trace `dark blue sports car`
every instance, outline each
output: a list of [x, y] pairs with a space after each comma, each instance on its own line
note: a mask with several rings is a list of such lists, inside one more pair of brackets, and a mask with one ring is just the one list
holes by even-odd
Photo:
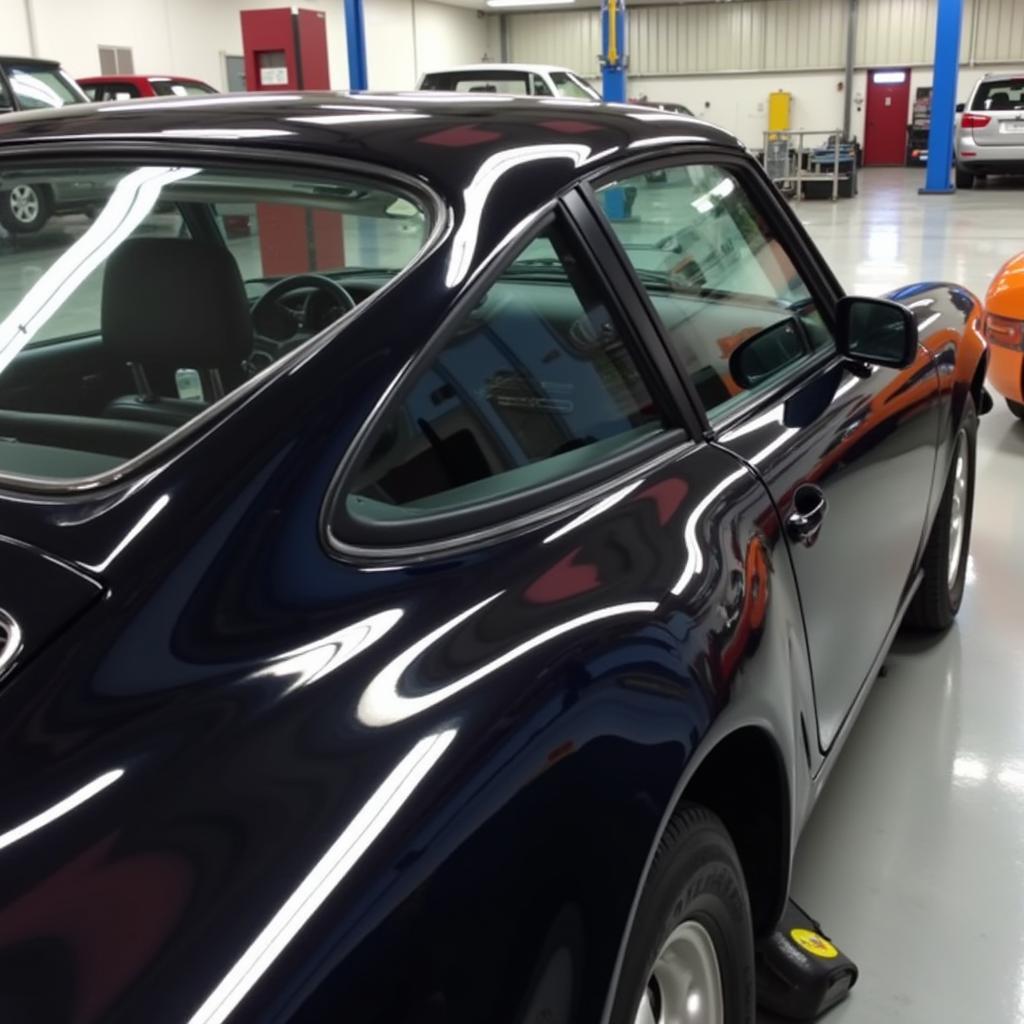
[[103, 196], [93, 217], [56, 216], [35, 236], [0, 239], [0, 1019], [6, 1024], [341, 1022], [348, 1024], [750, 1024], [755, 1004], [754, 942], [773, 933], [785, 905], [793, 846], [901, 622], [936, 631], [950, 625], [964, 591], [985, 358], [975, 297], [953, 284], [916, 284], [884, 300], [848, 298], [753, 158], [728, 134], [667, 110], [491, 95], [276, 94], [91, 106], [0, 120], [0, 194], [24, 181], [91, 182]]

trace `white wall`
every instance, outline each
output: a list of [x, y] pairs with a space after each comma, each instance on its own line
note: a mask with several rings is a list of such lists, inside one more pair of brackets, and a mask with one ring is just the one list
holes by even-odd
[[500, 60], [500, 43], [492, 50], [488, 32], [487, 19], [475, 10], [420, 0], [415, 0], [417, 76], [427, 71], [453, 65], [480, 62], [485, 56], [492, 60]]
[[3, 37], [0, 49], [4, 54], [23, 55], [30, 55], [30, 34], [25, 9], [24, 0], [0, 0], [0, 23]]
[[474, 10], [423, 0], [364, 0], [367, 38], [367, 57], [370, 88], [376, 90], [407, 90], [415, 88], [421, 75], [426, 71], [450, 65], [479, 62], [487, 51], [487, 28], [485, 19]]
[[[58, 58], [75, 78], [100, 73], [98, 45], [130, 46], [138, 73], [175, 73], [200, 78], [219, 88], [225, 88], [223, 54], [242, 55], [240, 10], [285, 6], [284, 0], [30, 0], [34, 13], [39, 56]], [[374, 89], [412, 89], [428, 65], [476, 62], [487, 52], [487, 21], [473, 10], [424, 0], [365, 0], [369, 86]], [[302, 8], [324, 10], [326, 17], [331, 88], [348, 88], [347, 51], [342, 0], [301, 0]], [[0, 0], [0, 23], [3, 27], [2, 52], [29, 54], [30, 48], [24, 0]]]

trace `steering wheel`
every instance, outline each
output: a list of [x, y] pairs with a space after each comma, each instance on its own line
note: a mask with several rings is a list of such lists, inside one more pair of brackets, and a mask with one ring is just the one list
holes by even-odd
[[[356, 306], [355, 300], [345, 288], [329, 277], [314, 273], [302, 273], [286, 277], [275, 283], [255, 301], [250, 314], [255, 336], [255, 348], [275, 359], [300, 343], [306, 340]], [[308, 293], [299, 304], [285, 302], [288, 296], [303, 292]]]

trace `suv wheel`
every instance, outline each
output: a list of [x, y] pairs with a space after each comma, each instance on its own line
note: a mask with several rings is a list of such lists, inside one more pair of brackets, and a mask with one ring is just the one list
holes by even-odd
[[955, 187], [959, 190], [968, 190], [974, 188], [975, 177], [971, 172], [964, 170], [957, 166], [955, 170]]
[[39, 231], [48, 220], [51, 212], [51, 200], [46, 186], [37, 184], [18, 184], [0, 195], [0, 222], [11, 234], [29, 234]]

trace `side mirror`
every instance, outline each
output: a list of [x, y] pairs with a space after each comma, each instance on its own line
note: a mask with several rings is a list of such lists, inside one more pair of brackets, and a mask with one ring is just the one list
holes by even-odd
[[965, 103], [957, 103], [955, 107], [955, 113], [963, 113], [965, 109]]
[[836, 309], [836, 343], [840, 353], [852, 359], [874, 365], [902, 368], [910, 365], [916, 359], [918, 348], [918, 332], [916, 319], [912, 311], [899, 303], [884, 299], [846, 296], [839, 300]]
[[802, 324], [797, 317], [787, 317], [741, 342], [729, 356], [729, 373], [735, 383], [745, 390], [753, 388], [785, 367], [799, 359], [810, 351], [810, 346]]

